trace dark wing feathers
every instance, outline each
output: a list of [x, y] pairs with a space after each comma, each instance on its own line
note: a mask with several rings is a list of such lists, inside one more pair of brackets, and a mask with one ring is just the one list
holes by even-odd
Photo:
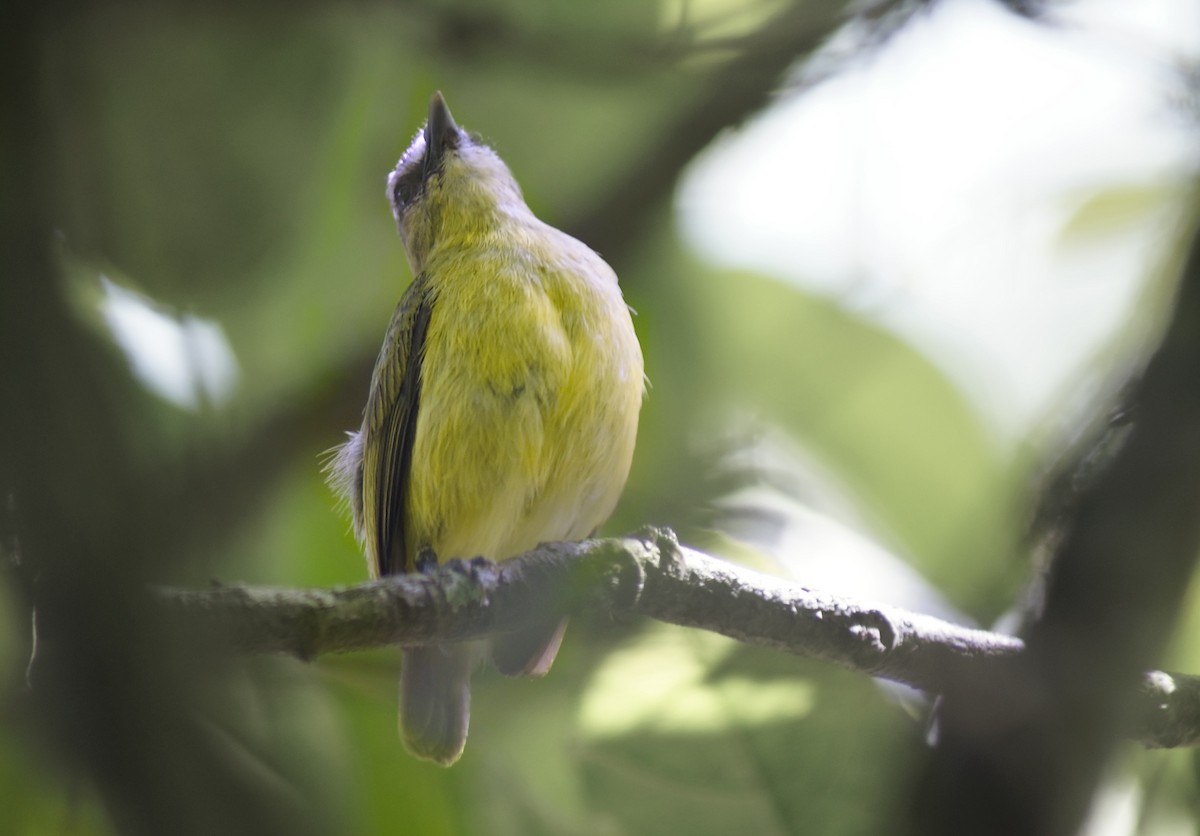
[[367, 453], [363, 462], [366, 469], [364, 504], [369, 505], [366, 536], [372, 542], [379, 576], [413, 570], [413, 556], [406, 554], [405, 518], [408, 486], [421, 387], [421, 368], [427, 331], [434, 297], [429, 282], [422, 274], [408, 288], [396, 309], [374, 371], [364, 430]]

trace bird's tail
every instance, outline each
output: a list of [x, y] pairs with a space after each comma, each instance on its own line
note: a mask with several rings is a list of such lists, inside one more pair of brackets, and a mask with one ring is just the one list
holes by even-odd
[[450, 647], [429, 646], [410, 649], [404, 653], [400, 689], [400, 734], [407, 748], [415, 755], [445, 766], [453, 764], [462, 754], [468, 731], [470, 704], [470, 679], [472, 656], [469, 646]]

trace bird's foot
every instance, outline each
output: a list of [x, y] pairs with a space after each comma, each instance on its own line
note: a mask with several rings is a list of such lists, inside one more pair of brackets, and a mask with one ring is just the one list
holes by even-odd
[[419, 550], [415, 562], [415, 568], [417, 572], [424, 574], [432, 571], [436, 569], [439, 562], [436, 554], [432, 548], [428, 546], [422, 546]]

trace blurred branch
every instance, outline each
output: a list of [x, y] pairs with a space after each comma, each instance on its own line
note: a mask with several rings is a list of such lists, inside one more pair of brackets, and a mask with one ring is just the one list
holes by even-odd
[[723, 131], [736, 126], [767, 105], [788, 71], [802, 57], [810, 55], [847, 21], [843, 3], [792, 3], [766, 22], [747, 43], [753, 45], [715, 68], [696, 88], [699, 94], [651, 139], [644, 153], [617, 179], [602, 198], [577, 219], [567, 219], [562, 228], [589, 244], [620, 269], [619, 261], [637, 244], [642, 231], [653, 227], [649, 219], [666, 202], [683, 167]]
[[[550, 611], [566, 612], [595, 606], [722, 634], [739, 641], [830, 662], [851, 670], [936, 693], [967, 677], [997, 676], [1025, 653], [1018, 638], [959, 626], [928, 616], [814, 591], [742, 568], [679, 544], [670, 532], [651, 530], [632, 537], [544, 544], [517, 558], [499, 563], [483, 560], [449, 562], [428, 573], [401, 575], [337, 589], [292, 589], [235, 585], [205, 590], [166, 589], [160, 594], [169, 614], [181, 616], [187, 629], [223, 635], [240, 651], [285, 652], [307, 659], [321, 653], [471, 639], [516, 629]], [[1167, 747], [1200, 744], [1200, 678], [1156, 672], [1147, 676], [1138, 697], [1141, 719], [1135, 736], [1149, 746]]]
[[1179, 614], [1200, 547], [1200, 330], [1200, 204], [1196, 204], [1178, 292], [1163, 338], [1138, 379], [1127, 387], [1128, 424], [1092, 445], [1076, 469], [1079, 494], [1063, 504], [1045, 585], [1043, 613], [1028, 632], [1028, 651], [1006, 675], [950, 683], [941, 714], [943, 737], [921, 777], [910, 832], [923, 834], [1058, 834], [1075, 832], [1084, 818], [1115, 745], [1137, 717], [1132, 690], [1142, 671], [1161, 655]]
[[[537, 27], [515, 21], [510, 14], [492, 7], [463, 5], [458, 7], [432, 6], [425, 8], [426, 23], [439, 50], [460, 60], [477, 61], [482, 57], [519, 55], [524, 63], [610, 84], [676, 66], [684, 60], [735, 55], [787, 46], [789, 54], [797, 55], [793, 31], [775, 26], [764, 26], [740, 35], [718, 36], [710, 32], [745, 9], [731, 10], [698, 20], [681, 19], [676, 27], [657, 32], [641, 29], [597, 31], [594, 26], [571, 27], [560, 25]], [[811, 19], [829, 18], [829, 11], [837, 15], [837, 23], [845, 22], [847, 0], [792, 2], [787, 18], [794, 18], [797, 12]]]
[[[862, 24], [864, 52], [880, 45], [916, 15], [931, 12], [941, 0], [792, 0], [772, 20], [748, 33], [725, 36], [716, 34], [748, 11], [735, 6], [693, 18], [688, 2], [682, 5], [678, 23], [672, 28], [649, 34], [641, 29], [599, 31], [593, 26], [537, 26], [515, 20], [511, 12], [485, 5], [410, 2], [405, 3], [407, 10], [420, 16], [439, 52], [464, 60], [475, 60], [484, 55], [519, 55], [524, 63], [609, 82], [671, 67], [684, 61], [714, 56], [770, 57], [781, 50], [793, 60], [813, 50], [809, 35], [819, 33], [818, 43], [848, 22]], [[993, 0], [1018, 17], [1044, 18], [1048, 0]]]

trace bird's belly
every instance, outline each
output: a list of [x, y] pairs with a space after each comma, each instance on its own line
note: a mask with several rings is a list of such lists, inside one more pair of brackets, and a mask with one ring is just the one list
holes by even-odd
[[610, 515], [626, 479], [632, 456], [641, 391], [640, 368], [633, 382], [609, 357], [610, 346], [572, 346], [560, 355], [552, 350], [526, 358], [523, 375], [472, 379], [445, 373], [431, 377], [439, 382], [423, 393], [412, 459], [409, 519], [410, 555], [428, 544], [442, 560], [479, 556], [502, 559], [525, 551], [544, 541], [579, 538], [588, 535]]
[[[531, 398], [522, 394], [504, 397], [486, 389], [465, 394], [458, 403], [470, 406], [437, 423], [418, 424], [411, 473], [410, 534], [415, 540], [411, 554], [428, 544], [442, 560], [479, 556], [500, 557], [512, 539], [514, 526], [524, 515], [530, 494], [537, 491], [541, 478], [538, 454], [545, 442], [542, 418]], [[426, 415], [440, 414], [435, 405]]]

